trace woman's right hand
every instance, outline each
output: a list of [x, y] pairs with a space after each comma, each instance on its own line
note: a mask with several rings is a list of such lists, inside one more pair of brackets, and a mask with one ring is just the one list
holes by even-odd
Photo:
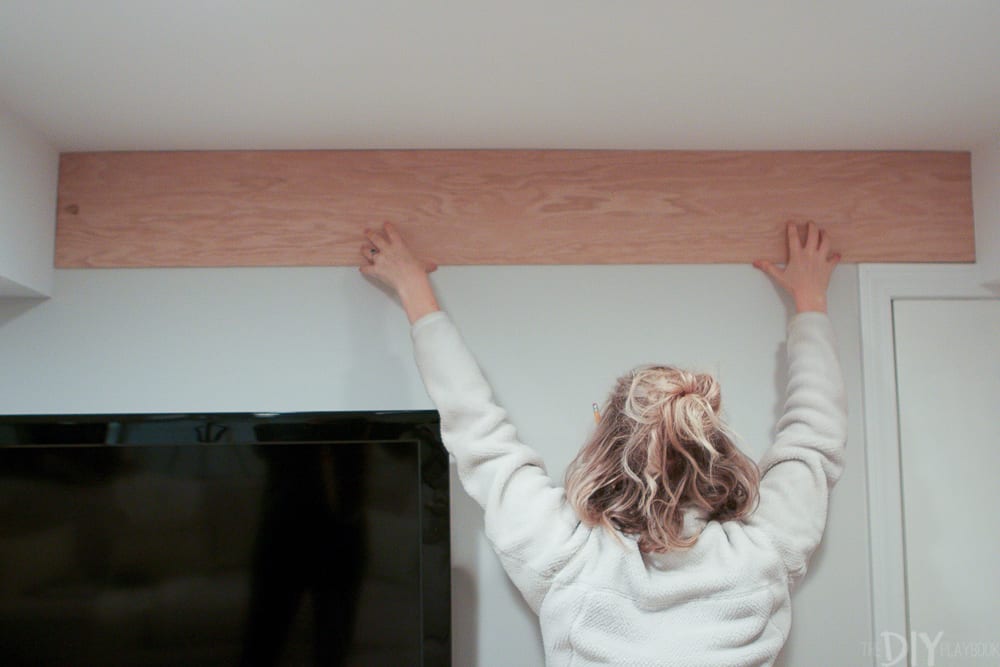
[[433, 289], [428, 279], [427, 274], [436, 270], [437, 264], [416, 257], [393, 224], [386, 222], [381, 232], [369, 229], [365, 230], [366, 241], [361, 247], [361, 254], [364, 260], [360, 268], [362, 274], [376, 279], [394, 291], [399, 297], [402, 305], [411, 323], [415, 322], [423, 316], [439, 309]]
[[437, 267], [434, 263], [417, 258], [393, 224], [386, 221], [381, 231], [365, 229], [365, 242], [361, 247], [361, 254], [365, 261], [359, 269], [362, 273], [378, 280], [402, 296], [413, 283], [423, 283], [427, 273], [433, 272]]
[[807, 226], [807, 236], [803, 245], [797, 223], [789, 222], [787, 226], [788, 260], [784, 267], [780, 268], [766, 260], [756, 260], [752, 265], [761, 270], [792, 295], [798, 312], [816, 311], [825, 313], [827, 308], [826, 295], [831, 275], [841, 258], [840, 253], [831, 253], [829, 234], [817, 227], [815, 223], [810, 221]]

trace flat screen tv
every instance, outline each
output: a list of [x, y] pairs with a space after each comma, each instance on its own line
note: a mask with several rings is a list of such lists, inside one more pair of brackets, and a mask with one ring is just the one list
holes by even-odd
[[186, 666], [225, 665], [437, 666], [450, 664], [449, 472], [447, 455], [441, 445], [437, 412], [221, 414], [0, 417], [0, 665]]

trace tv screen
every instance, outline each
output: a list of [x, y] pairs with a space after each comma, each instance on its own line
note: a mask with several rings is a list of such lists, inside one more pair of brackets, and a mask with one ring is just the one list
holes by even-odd
[[450, 589], [448, 459], [441, 445], [436, 413], [151, 415], [0, 417], [0, 665], [445, 665], [450, 663]]

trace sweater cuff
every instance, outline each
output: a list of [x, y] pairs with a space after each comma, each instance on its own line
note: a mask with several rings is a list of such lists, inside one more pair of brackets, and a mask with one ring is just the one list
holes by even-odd
[[786, 333], [790, 333], [794, 328], [798, 328], [802, 326], [821, 326], [825, 325], [832, 328], [832, 323], [829, 317], [828, 313], [816, 311], [806, 311], [793, 315], [789, 320]]
[[419, 332], [428, 326], [430, 326], [439, 321], [447, 320], [448, 316], [443, 310], [439, 310], [427, 314], [421, 317], [411, 325], [411, 337], [415, 338]]

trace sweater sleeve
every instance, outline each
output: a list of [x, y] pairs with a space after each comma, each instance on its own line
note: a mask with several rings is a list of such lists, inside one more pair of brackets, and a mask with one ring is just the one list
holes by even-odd
[[847, 424], [845, 391], [831, 323], [826, 313], [806, 312], [793, 317], [788, 326], [787, 350], [789, 365], [786, 399], [783, 414], [778, 422], [776, 440], [760, 461], [761, 477], [759, 505], [749, 519], [769, 536], [780, 554], [789, 574], [790, 586], [794, 587], [805, 573], [809, 559], [821, 541], [825, 527], [830, 492], [843, 471]]
[[449, 317], [442, 310], [425, 316], [413, 324], [412, 331], [417, 365], [428, 393], [440, 414], [442, 441], [456, 461], [459, 478], [468, 494], [484, 508], [485, 533], [507, 572], [533, 610], [537, 613], [554, 577], [571, 554], [580, 538], [579, 521], [565, 499], [564, 490], [553, 484], [539, 455], [520, 441], [504, 410], [494, 401], [491, 388]]

